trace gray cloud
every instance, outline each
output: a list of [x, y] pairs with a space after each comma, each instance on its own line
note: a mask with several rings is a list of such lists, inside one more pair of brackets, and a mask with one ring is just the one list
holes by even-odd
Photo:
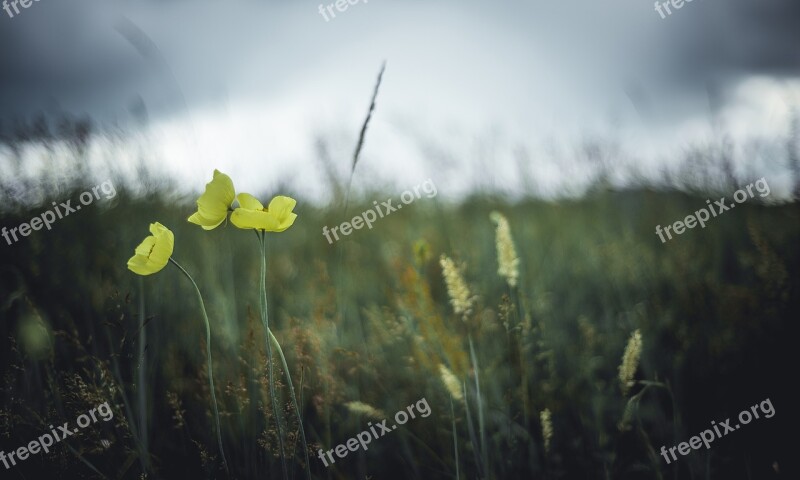
[[[479, 38], [484, 48], [461, 52], [463, 59], [474, 63], [471, 75], [480, 74], [483, 61], [507, 55], [517, 63], [518, 76], [535, 76], [542, 63], [534, 65], [520, 55], [539, 52], [549, 68], [603, 81], [636, 82], [669, 96], [705, 89], [708, 81], [723, 84], [741, 75], [761, 74], [796, 77], [800, 72], [800, 4], [791, 0], [713, 2], [694, 0], [663, 21], [646, 1], [633, 6], [583, 0], [552, 2], [507, 2], [502, 5], [473, 1], [443, 1], [434, 3], [377, 1], [355, 5], [328, 23], [317, 14], [315, 3], [304, 2], [287, 5], [234, 2], [223, 7], [211, 2], [148, 2], [131, 5], [118, 2], [40, 0], [14, 18], [0, 15], [0, 117], [32, 114], [55, 101], [65, 109], [104, 118], [122, 113], [139, 94], [154, 111], [173, 109], [176, 81], [192, 102], [214, 101], [223, 91], [247, 97], [257, 88], [279, 87], [282, 78], [312, 74], [324, 68], [345, 68], [326, 61], [340, 44], [351, 49], [341, 61], [357, 65], [365, 59], [354, 45], [375, 43], [390, 53], [438, 48], [452, 40], [441, 37], [415, 38], [416, 27], [435, 20], [442, 30], [461, 38], [466, 48], [474, 49]], [[131, 33], [123, 37], [116, 26], [126, 17], [141, 29], [139, 46], [130, 44]], [[446, 73], [453, 58], [444, 58], [434, 67]], [[492, 39], [494, 32], [509, 36], [503, 44]], [[141, 50], [144, 42], [159, 50], [157, 54]], [[508, 51], [509, 39], [519, 42], [515, 51]], [[255, 85], [247, 79], [272, 79]], [[424, 35], [432, 33], [423, 27], [418, 30]], [[451, 44], [441, 51], [453, 53]], [[374, 69], [374, 58], [369, 58], [370, 69]]]
[[[740, 116], [730, 123], [741, 131], [750, 130], [750, 99], [742, 100], [741, 83], [757, 75], [783, 82], [800, 78], [800, 3], [790, 0], [710, 2], [694, 0], [662, 20], [651, 2], [602, 2], [583, 0], [489, 2], [444, 0], [434, 2], [381, 0], [356, 3], [327, 23], [317, 11], [318, 2], [275, 3], [190, 1], [146, 2], [41, 0], [13, 20], [0, 14], [0, 132], [18, 118], [61, 112], [89, 115], [96, 123], [132, 120], [138, 116], [166, 125], [195, 122], [199, 141], [185, 157], [208, 168], [219, 157], [256, 162], [267, 154], [297, 166], [310, 152], [287, 147], [286, 143], [311, 145], [320, 132], [344, 145], [334, 156], [349, 156], [379, 64], [386, 58], [388, 67], [366, 153], [395, 161], [398, 150], [405, 147], [403, 173], [424, 171], [410, 158], [423, 156], [413, 142], [439, 141], [462, 169], [475, 138], [494, 127], [508, 145], [537, 137], [569, 141], [599, 125], [601, 132], [631, 138], [663, 155], [663, 145], [681, 148], [687, 140], [679, 128], [730, 110]], [[175, 128], [168, 130], [170, 162], [180, 163]], [[620, 133], [608, 118], [620, 118], [635, 130]], [[760, 122], [753, 127], [772, 128], [780, 136], [779, 125]], [[536, 173], [554, 179], [559, 168]], [[511, 159], [502, 169], [513, 180]], [[661, 142], [648, 140], [648, 135], [661, 136]], [[753, 92], [770, 91], [760, 84]]]

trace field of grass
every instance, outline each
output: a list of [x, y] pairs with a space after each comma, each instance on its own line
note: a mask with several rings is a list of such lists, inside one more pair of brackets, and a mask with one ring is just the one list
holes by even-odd
[[[769, 479], [792, 461], [792, 368], [796, 338], [790, 334], [798, 312], [800, 213], [796, 203], [769, 207], [752, 200], [662, 245], [654, 226], [671, 223], [702, 207], [709, 196], [643, 189], [625, 191], [598, 189], [578, 200], [548, 201], [525, 199], [511, 203], [484, 193], [456, 203], [427, 197], [332, 245], [321, 234], [323, 225], [333, 226], [399, 192], [376, 191], [351, 199], [346, 216], [341, 203], [318, 209], [298, 198], [296, 223], [286, 232], [267, 234], [267, 291], [270, 325], [286, 355], [308, 444], [312, 477], [335, 479], [445, 478], [624, 479]], [[107, 401], [114, 420], [92, 424], [70, 438], [3, 471], [4, 478], [283, 478], [280, 438], [284, 439], [289, 477], [305, 478], [300, 432], [281, 363], [274, 357], [275, 382], [269, 386], [265, 334], [259, 315], [259, 243], [256, 236], [229, 223], [209, 232], [187, 222], [197, 197], [176, 196], [167, 184], [132, 190], [119, 179], [115, 198], [98, 202], [0, 250], [0, 353], [4, 388], [0, 411], [2, 451], [10, 452]], [[201, 290], [211, 325], [214, 377], [228, 474], [218, 446], [208, 380], [204, 319], [191, 283], [172, 264], [147, 278], [134, 275], [125, 264], [156, 220], [175, 232], [174, 258], [193, 276]], [[769, 397], [776, 412], [668, 465], [658, 453]], [[327, 467], [318, 456], [365, 430], [424, 398], [432, 413], [414, 419]], [[499, 274], [493, 210], [506, 216], [519, 260], [519, 283], [512, 288]], [[452, 258], [463, 274], [473, 306], [465, 316], [453, 312], [440, 261], [442, 254]], [[16, 226], [49, 207], [50, 203], [76, 197], [88, 186], [72, 182], [33, 206], [6, 208], [1, 225]], [[637, 329], [641, 336], [641, 356], [628, 355], [635, 382], [624, 389], [618, 372], [629, 340]], [[280, 419], [271, 407], [274, 393]]]

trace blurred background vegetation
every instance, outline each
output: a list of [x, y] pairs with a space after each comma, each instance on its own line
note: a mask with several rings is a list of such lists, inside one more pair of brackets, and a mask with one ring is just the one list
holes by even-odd
[[[612, 190], [603, 174], [582, 198], [547, 201], [531, 197], [512, 201], [481, 190], [466, 199], [425, 198], [330, 246], [320, 232], [400, 192], [376, 190], [352, 198], [345, 213], [342, 198], [346, 183], [330, 176], [334, 202], [323, 208], [298, 198], [296, 224], [284, 233], [269, 235], [268, 290], [271, 324], [288, 357], [310, 446], [312, 474], [317, 478], [456, 478], [457, 468], [462, 478], [621, 479], [774, 479], [794, 461], [792, 370], [798, 302], [800, 211], [795, 203], [764, 205], [757, 197], [662, 245], [654, 226], [671, 223], [706, 205], [705, 198], [731, 197], [738, 183], [724, 163], [695, 162], [664, 189], [640, 185]], [[0, 246], [0, 353], [4, 388], [0, 412], [2, 447], [7, 453], [108, 400], [115, 420], [93, 424], [45, 454], [34, 455], [3, 474], [9, 478], [226, 478], [216, 444], [209, 403], [203, 321], [191, 287], [173, 266], [143, 279], [124, 266], [152, 222], [158, 221], [175, 231], [175, 258], [198, 280], [212, 324], [215, 375], [222, 418], [222, 434], [232, 479], [280, 476], [275, 424], [269, 405], [263, 334], [258, 318], [258, 242], [253, 234], [229, 226], [206, 232], [186, 222], [196, 199], [142, 164], [135, 183], [113, 175], [114, 162], [108, 162], [117, 197], [99, 201], [14, 244]], [[3, 140], [12, 172], [24, 168], [13, 160], [21, 143], [62, 140], [70, 150], [71, 164], [51, 168], [52, 175], [33, 180], [21, 174], [0, 180], [2, 226], [13, 227], [107, 179], [92, 179], [83, 162], [92, 128], [88, 121], [65, 121], [57, 135], [35, 125]], [[325, 469], [316, 452], [345, 442], [375, 420], [346, 406], [359, 400], [390, 415], [424, 397], [432, 410]], [[669, 465], [656, 453], [663, 444], [669, 448], [769, 397], [777, 412]], [[520, 286], [511, 289], [499, 275], [492, 210], [507, 216], [520, 260]], [[477, 305], [466, 318], [453, 314], [438, 259], [444, 253], [460, 265]], [[622, 392], [617, 372], [629, 337], [638, 328], [644, 343], [635, 379], [657, 383]], [[443, 363], [466, 385], [466, 399], [452, 398], [439, 373]], [[278, 384], [291, 448], [299, 448], [285, 384]], [[545, 447], [541, 411], [551, 412], [552, 432]], [[304, 475], [299, 453], [291, 471], [296, 479]], [[252, 192], [263, 199], [293, 191]], [[484, 417], [485, 438], [479, 433], [478, 416]], [[697, 158], [719, 159], [710, 149]], [[468, 336], [474, 340], [475, 358], [471, 359]]]

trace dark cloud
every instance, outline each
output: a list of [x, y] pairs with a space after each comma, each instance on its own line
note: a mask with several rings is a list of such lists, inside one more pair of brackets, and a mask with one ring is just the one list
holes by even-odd
[[[800, 76], [800, 3], [795, 0], [727, 1], [695, 0], [663, 20], [649, 2], [637, 2], [636, 6], [584, 0], [549, 2], [514, 1], [498, 5], [486, 1], [390, 2], [358, 4], [328, 24], [316, 13], [317, 3], [303, 2], [288, 5], [236, 2], [223, 6], [207, 1], [124, 3], [119, 2], [40, 0], [13, 19], [0, 10], [0, 122], [58, 107], [73, 113], [85, 113], [102, 120], [128, 115], [131, 104], [144, 105], [154, 117], [186, 106], [215, 100], [227, 86], [231, 96], [248, 97], [251, 89], [278, 85], [280, 76], [313, 75], [316, 69], [348, 67], [329, 63], [338, 45], [369, 44], [382, 37], [380, 45], [422, 50], [444, 40], [432, 38], [430, 46], [413, 38], [418, 24], [433, 15], [445, 30], [449, 23], [466, 41], [485, 34], [485, 51], [462, 52], [476, 64], [497, 56], [508, 56], [507, 62], [519, 62], [519, 76], [535, 76], [538, 72], [523, 58], [513, 56], [527, 51], [548, 50], [553, 70], [571, 71], [576, 77], [619, 78], [619, 91], [635, 91], [640, 100], [650, 95], [650, 106], [686, 92], [704, 92], [709, 83], [722, 86], [742, 76], [760, 74], [784, 77]], [[520, 43], [518, 52], [492, 51], [492, 31], [513, 35]], [[360, 63], [361, 46], [342, 54], [345, 62]], [[443, 58], [436, 68], [446, 72], [450, 59]], [[475, 65], [472, 75], [480, 74], [482, 65]], [[247, 82], [250, 77], [274, 83]], [[374, 69], [373, 57], [362, 59]], [[396, 38], [386, 38], [387, 31], [395, 32]]]

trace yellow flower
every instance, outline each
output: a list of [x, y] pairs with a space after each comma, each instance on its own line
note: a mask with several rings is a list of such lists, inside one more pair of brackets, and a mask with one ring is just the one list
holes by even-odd
[[277, 196], [272, 199], [266, 209], [253, 195], [242, 193], [237, 196], [240, 207], [235, 209], [231, 216], [231, 222], [240, 229], [254, 229], [272, 232], [282, 232], [289, 228], [298, 216], [292, 211], [296, 204], [296, 200], [286, 196]]
[[215, 169], [213, 179], [206, 186], [205, 192], [201, 195], [197, 201], [198, 211], [191, 215], [188, 219], [189, 222], [199, 225], [206, 230], [210, 230], [216, 228], [226, 219], [228, 210], [234, 199], [235, 193], [233, 183], [229, 176]]
[[150, 225], [150, 231], [152, 235], [147, 237], [135, 250], [134, 256], [129, 259], [127, 265], [130, 270], [140, 275], [148, 275], [156, 273], [164, 268], [168, 262], [174, 247], [174, 237], [173, 232], [161, 224], [157, 222]]

